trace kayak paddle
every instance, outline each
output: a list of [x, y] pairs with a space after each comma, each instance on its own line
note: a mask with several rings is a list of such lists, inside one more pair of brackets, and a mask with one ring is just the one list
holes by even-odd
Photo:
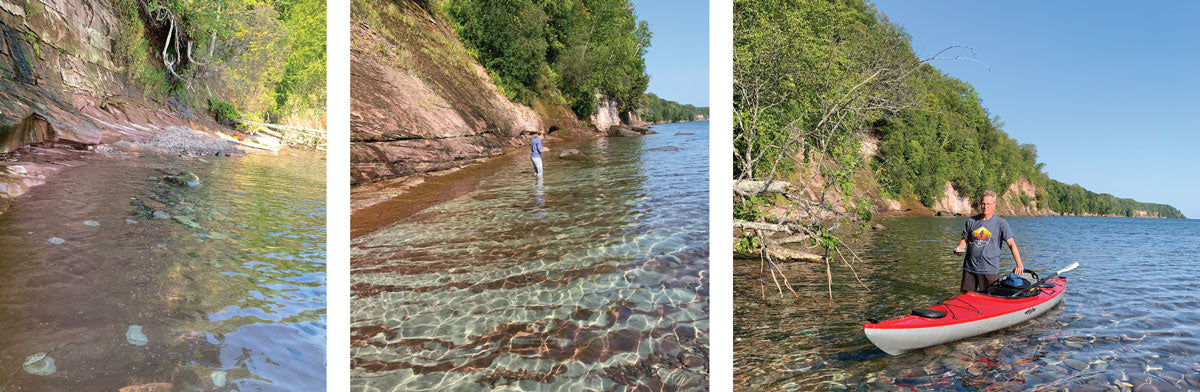
[[[1037, 282], [1029, 287], [1028, 291], [1032, 291], [1042, 286], [1042, 284], [1051, 279], [1059, 275], [1073, 270], [1079, 267], [1079, 262], [1074, 262], [1066, 267], [1047, 276], [1038, 280]], [[1019, 293], [1014, 293], [1013, 297], [1019, 295]]]

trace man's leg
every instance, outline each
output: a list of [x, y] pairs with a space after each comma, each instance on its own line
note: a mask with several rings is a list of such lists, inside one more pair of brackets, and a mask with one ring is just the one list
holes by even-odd
[[972, 274], [964, 269], [961, 283], [960, 288], [960, 293], [964, 293], [971, 292], [975, 291], [975, 283], [973, 274]]
[[999, 274], [976, 274], [968, 272], [964, 268], [963, 272], [963, 276], [960, 288], [961, 293], [972, 292], [981, 292], [993, 283], [998, 280]]
[[543, 176], [543, 171], [542, 162], [541, 158], [531, 158], [535, 168], [535, 174], [539, 177]]

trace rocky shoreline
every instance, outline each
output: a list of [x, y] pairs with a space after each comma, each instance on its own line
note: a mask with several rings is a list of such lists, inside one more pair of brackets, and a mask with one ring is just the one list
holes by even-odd
[[121, 140], [108, 144], [87, 144], [79, 146], [49, 142], [25, 145], [0, 155], [0, 214], [7, 210], [15, 200], [35, 186], [42, 185], [61, 170], [86, 164], [97, 155], [131, 158], [142, 156], [188, 159], [203, 157], [237, 157], [248, 153], [237, 145], [214, 137], [211, 133], [180, 126], [166, 126], [147, 140], [140, 142]]
[[[507, 149], [502, 154], [466, 160], [460, 165], [446, 169], [413, 174], [370, 182], [351, 184], [351, 237], [355, 238], [396, 221], [439, 202], [470, 191], [480, 181], [505, 164], [527, 164], [528, 140]], [[545, 137], [546, 146], [552, 147], [552, 152], [546, 155], [546, 159], [583, 160], [589, 159], [571, 147], [600, 137], [635, 137], [658, 133], [646, 127], [618, 124], [609, 126], [607, 133], [596, 132], [583, 134], [553, 132]], [[669, 146], [658, 148], [663, 151], [671, 151], [677, 147]]]

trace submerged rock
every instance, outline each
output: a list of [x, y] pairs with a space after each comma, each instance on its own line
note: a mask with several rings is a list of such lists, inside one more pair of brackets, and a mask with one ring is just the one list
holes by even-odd
[[198, 230], [202, 230], [204, 228], [190, 218], [191, 217], [179, 215], [175, 215], [170, 218], [179, 223], [194, 229]]
[[100, 226], [100, 223], [96, 221], [89, 220], [82, 222], [86, 225], [95, 227]]
[[226, 372], [222, 371], [213, 371], [210, 376], [214, 385], [218, 387], [225, 387], [227, 380], [227, 376]]
[[665, 147], [650, 148], [649, 151], [679, 151], [679, 148], [674, 146], [663, 146]]
[[633, 131], [639, 133], [643, 135], [652, 134], [657, 134], [657, 132], [647, 128], [635, 126], [630, 126], [632, 127], [628, 127]]
[[677, 132], [673, 135], [677, 136], [684, 135], [694, 135], [694, 133], [690, 132]]
[[152, 215], [154, 219], [162, 220], [166, 220], [171, 219], [171, 215], [165, 211], [163, 210], [154, 210]]
[[200, 180], [195, 174], [188, 172], [183, 172], [178, 174], [165, 176], [162, 178], [166, 182], [175, 185], [193, 187], [200, 185]]
[[144, 334], [142, 330], [142, 326], [138, 325], [130, 325], [125, 335], [128, 342], [133, 345], [142, 346], [146, 345], [148, 342], [148, 337]]
[[128, 219], [128, 218], [124, 221], [128, 224], [135, 224], [139, 223], [137, 221], [133, 219]]
[[588, 158], [577, 149], [568, 149], [559, 154], [559, 159], [574, 160], [583, 160]]
[[31, 355], [26, 358], [23, 367], [26, 372], [33, 375], [46, 376], [50, 375], [56, 372], [56, 368], [54, 359], [43, 352], [39, 352]]
[[119, 389], [118, 392], [169, 392], [173, 390], [173, 383], [158, 382], [160, 383], [155, 383], [132, 385], [126, 386]]
[[65, 240], [61, 238], [57, 237], [53, 237], [48, 240], [48, 242], [49, 242], [56, 245], [65, 243]]
[[1078, 371], [1083, 371], [1089, 368], [1089, 364], [1085, 362], [1079, 360], [1073, 359], [1067, 359], [1062, 362], [1067, 366]]

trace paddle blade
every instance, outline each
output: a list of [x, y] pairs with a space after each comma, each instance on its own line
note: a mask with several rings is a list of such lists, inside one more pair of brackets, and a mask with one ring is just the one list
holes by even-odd
[[1075, 269], [1080, 266], [1078, 262], [1074, 262], [1063, 269], [1056, 272], [1055, 275], [1059, 275], [1063, 273], [1068, 272]]

